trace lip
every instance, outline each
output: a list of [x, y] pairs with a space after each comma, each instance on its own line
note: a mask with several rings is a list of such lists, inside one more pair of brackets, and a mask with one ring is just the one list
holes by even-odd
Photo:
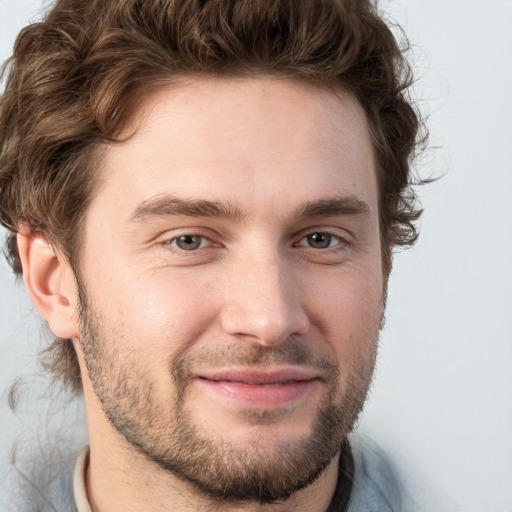
[[306, 369], [298, 368], [282, 368], [265, 371], [253, 368], [245, 368], [213, 372], [197, 375], [196, 379], [199, 384], [205, 387], [220, 397], [248, 406], [259, 408], [273, 409], [290, 404], [300, 399], [313, 390], [319, 380], [319, 375]]

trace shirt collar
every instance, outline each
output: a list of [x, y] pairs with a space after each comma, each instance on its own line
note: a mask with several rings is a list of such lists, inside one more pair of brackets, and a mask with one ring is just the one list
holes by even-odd
[[85, 480], [86, 476], [86, 472], [89, 462], [89, 446], [86, 446], [80, 453], [77, 459], [75, 466], [73, 480], [73, 486], [75, 503], [77, 512], [92, 512], [92, 510], [87, 495]]

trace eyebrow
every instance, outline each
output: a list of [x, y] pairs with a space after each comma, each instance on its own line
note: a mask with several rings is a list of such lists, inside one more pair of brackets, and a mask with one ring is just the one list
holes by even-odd
[[[190, 200], [165, 194], [161, 194], [145, 201], [138, 205], [129, 219], [130, 222], [143, 222], [156, 217], [166, 217], [180, 215], [195, 217], [211, 217], [222, 218], [237, 222], [241, 220], [246, 216], [242, 210], [233, 204], [206, 200]], [[344, 215], [360, 215], [369, 216], [370, 210], [368, 204], [354, 196], [326, 198], [307, 202], [299, 207], [295, 212], [295, 218], [307, 218]]]
[[370, 209], [367, 203], [354, 196], [349, 196], [345, 197], [341, 197], [327, 198], [314, 201], [308, 202], [300, 206], [296, 212], [296, 218], [308, 218], [326, 216], [351, 215], [363, 215], [368, 217], [370, 214]]
[[145, 221], [155, 217], [165, 217], [179, 215], [183, 215], [193, 217], [214, 217], [223, 218], [234, 221], [240, 221], [244, 216], [243, 212], [235, 206], [228, 203], [223, 203], [215, 201], [201, 200], [190, 200], [163, 194], [147, 200], [138, 205], [134, 212], [130, 217], [129, 221], [136, 222]]

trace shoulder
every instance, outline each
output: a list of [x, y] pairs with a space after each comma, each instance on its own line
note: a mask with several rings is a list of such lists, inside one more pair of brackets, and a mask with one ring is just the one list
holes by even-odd
[[405, 507], [403, 500], [404, 488], [392, 464], [384, 452], [374, 442], [353, 435], [350, 439], [354, 468], [352, 491], [347, 512], [407, 512], [412, 509]]

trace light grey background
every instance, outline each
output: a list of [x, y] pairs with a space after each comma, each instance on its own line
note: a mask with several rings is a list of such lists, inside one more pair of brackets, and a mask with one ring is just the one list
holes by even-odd
[[[437, 182], [419, 190], [425, 210], [420, 241], [415, 248], [397, 255], [390, 284], [387, 317], [373, 390], [360, 422], [359, 432], [372, 438], [391, 455], [421, 511], [512, 512], [512, 29], [512, 0], [386, 0], [380, 7], [404, 27], [414, 48], [414, 64], [419, 81], [414, 92], [424, 113], [428, 114], [432, 149], [424, 156], [420, 169], [423, 176], [446, 174]], [[40, 329], [21, 287], [16, 285], [4, 261], [0, 262], [0, 394], [18, 374], [26, 375], [29, 381], [36, 370], [35, 353], [40, 345]], [[7, 408], [5, 395], [0, 404], [0, 487], [6, 473], [9, 450], [14, 437], [39, 423], [38, 410], [47, 407], [49, 401], [40, 400], [34, 410], [13, 414]], [[0, 60], [8, 57], [17, 31], [41, 8], [41, 0], [0, 0]]]

